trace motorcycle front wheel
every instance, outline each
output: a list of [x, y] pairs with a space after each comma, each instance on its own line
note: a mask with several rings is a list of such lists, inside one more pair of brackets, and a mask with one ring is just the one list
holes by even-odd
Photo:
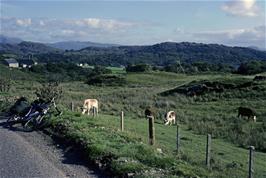
[[39, 115], [37, 116], [36, 116], [23, 123], [22, 124], [24, 131], [29, 132], [30, 132], [36, 129], [37, 122], [37, 118], [38, 119], [43, 116]]

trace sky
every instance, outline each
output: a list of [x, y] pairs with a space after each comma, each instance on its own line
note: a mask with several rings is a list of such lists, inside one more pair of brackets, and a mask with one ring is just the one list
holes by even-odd
[[266, 49], [265, 14], [265, 0], [209, 0], [205, 1], [199, 0], [170, 0], [166, 1], [150, 0], [118, 0], [120, 1], [100, 0], [96, 1], [84, 0], [77, 1], [73, 0], [59, 0], [55, 1], [51, 0], [0, 0], [0, 31], [3, 36], [16, 37], [29, 41], [42, 42], [75, 41], [87, 41], [127, 45], [148, 45], [167, 41], [174, 42], [181, 42], [186, 41], [190, 42], [211, 43], [215, 43], [233, 46], [255, 46]]

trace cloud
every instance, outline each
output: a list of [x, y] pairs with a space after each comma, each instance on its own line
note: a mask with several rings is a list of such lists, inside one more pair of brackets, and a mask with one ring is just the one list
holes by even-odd
[[64, 22], [70, 25], [75, 25], [81, 27], [87, 27], [97, 29], [107, 30], [108, 31], [119, 30], [132, 27], [138, 24], [132, 22], [128, 22], [120, 21], [112, 19], [108, 19], [90, 18], [84, 18], [86, 19], [74, 20], [67, 20]]
[[16, 19], [16, 24], [20, 26], [30, 26], [32, 22], [30, 18], [25, 18], [27, 19]]
[[114, 36], [119, 36], [123, 33], [129, 32], [136, 28], [140, 26], [140, 24], [133, 22], [125, 21], [121, 21], [114, 19], [89, 18], [77, 19], [59, 19], [37, 18], [26, 18], [4, 17], [0, 17], [1, 23], [1, 33], [4, 35], [18, 37], [26, 39], [24, 40], [39, 41], [47, 42], [50, 41], [73, 40], [93, 40], [97, 41], [111, 38]]
[[239, 16], [254, 17], [258, 15], [259, 11], [259, 9], [257, 5], [256, 4], [256, 0], [232, 0], [227, 2], [220, 8], [226, 12], [231, 15], [235, 16]]
[[193, 38], [194, 36], [195, 40], [206, 42], [219, 43], [230, 45], [247, 46], [257, 46], [265, 49], [266, 47], [266, 29], [265, 25], [260, 25], [262, 26], [257, 26], [253, 28], [248, 28], [246, 29], [242, 28], [236, 29], [232, 29], [217, 31], [205, 31], [201, 32], [193, 33]]

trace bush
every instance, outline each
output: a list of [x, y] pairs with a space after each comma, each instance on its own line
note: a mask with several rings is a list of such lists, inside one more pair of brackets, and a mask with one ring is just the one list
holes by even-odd
[[198, 61], [200, 62], [188, 63], [182, 63], [177, 62], [173, 64], [170, 64], [164, 67], [164, 70], [167, 72], [182, 73], [186, 72], [187, 73], [193, 73], [210, 72], [232, 72], [234, 68], [232, 66], [225, 64], [220, 63], [214, 64]]
[[126, 72], [147, 72], [151, 70], [151, 66], [147, 64], [139, 64], [135, 65], [128, 65], [126, 68]]
[[46, 76], [53, 76], [53, 78], [60, 79], [61, 81], [78, 80], [83, 80], [87, 77], [85, 76], [91, 75], [91, 73], [93, 73], [92, 69], [87, 68], [83, 68], [73, 63], [61, 62], [63, 63], [48, 63], [44, 65], [38, 65], [32, 66], [29, 70], [34, 73], [42, 74], [46, 74]]
[[109, 69], [107, 69], [107, 68], [102, 66], [96, 65], [93, 70], [91, 74], [91, 76], [93, 76], [105, 74], [110, 74], [113, 72]]
[[250, 61], [252, 62], [242, 63], [241, 64], [238, 68], [236, 72], [236, 73], [245, 75], [256, 74], [264, 72], [266, 72], [266, 62], [262, 61]]
[[85, 82], [90, 85], [107, 86], [122, 86], [126, 84], [126, 81], [124, 77], [117, 75], [96, 75], [98, 76], [94, 76], [90, 78]]
[[58, 82], [51, 82], [49, 83], [43, 83], [40, 88], [38, 88], [35, 92], [36, 96], [46, 101], [51, 101], [53, 97], [57, 99], [61, 97], [62, 95], [62, 88], [60, 87]]
[[11, 80], [6, 78], [2, 78], [1, 76], [0, 81], [0, 92], [8, 92], [10, 90], [11, 86]]

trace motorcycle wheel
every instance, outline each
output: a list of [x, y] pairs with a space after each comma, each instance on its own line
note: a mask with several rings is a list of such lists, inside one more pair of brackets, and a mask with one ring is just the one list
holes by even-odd
[[48, 124], [47, 119], [48, 121], [51, 117], [51, 113], [47, 113], [49, 114], [43, 115], [39, 118], [35, 120], [37, 121], [36, 125], [37, 130], [38, 129], [42, 129], [48, 126]]
[[22, 124], [24, 131], [29, 132], [33, 131], [34, 129], [35, 131], [36, 125], [36, 120], [38, 117], [41, 117], [39, 114], [36, 119], [34, 116], [34, 118], [32, 118], [24, 123], [22, 123]]
[[17, 115], [12, 115], [12, 116], [8, 118], [5, 124], [5, 127], [9, 127], [9, 128], [13, 127], [13, 125], [17, 124], [17, 122], [18, 124], [21, 119], [21, 117]]

